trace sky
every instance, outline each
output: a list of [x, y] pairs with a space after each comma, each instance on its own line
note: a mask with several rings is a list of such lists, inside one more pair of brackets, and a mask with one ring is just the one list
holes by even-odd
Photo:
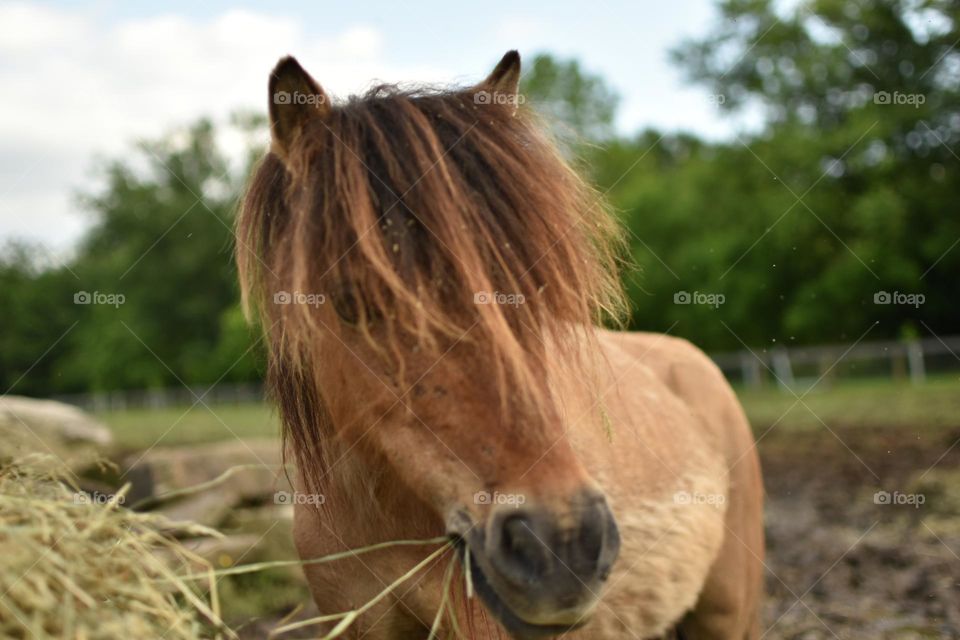
[[0, 2], [0, 244], [12, 238], [33, 240], [53, 253], [68, 252], [92, 221], [78, 204], [77, 194], [97, 191], [97, 164], [129, 153], [135, 140], [154, 138], [205, 115], [222, 122], [236, 109], [266, 110], [268, 74], [279, 57], [292, 53], [329, 93], [343, 96], [359, 92], [377, 80], [467, 84], [483, 78], [507, 49], [515, 49], [528, 58], [540, 51], [579, 60], [585, 69], [602, 76], [621, 97], [616, 127], [626, 135], [650, 126], [667, 131], [685, 130], [718, 140], [733, 135], [734, 123], [721, 117], [706, 88], [687, 85], [680, 70], [669, 61], [669, 50], [684, 39], [706, 33], [717, 17], [710, 0], [553, 2], [547, 1], [460, 3], [446, 1], [304, 2], [205, 2], [176, 0], [162, 3], [110, 2]]

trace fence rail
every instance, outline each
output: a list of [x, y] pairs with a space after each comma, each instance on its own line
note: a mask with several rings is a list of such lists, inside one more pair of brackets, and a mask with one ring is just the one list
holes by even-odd
[[[960, 335], [941, 338], [927, 338], [910, 341], [884, 341], [804, 347], [783, 347], [712, 354], [712, 358], [732, 383], [752, 387], [760, 387], [773, 384], [786, 389], [802, 388], [816, 381], [826, 385], [837, 380], [875, 377], [908, 380], [915, 384], [923, 384], [929, 375], [960, 372]], [[187, 406], [200, 402], [212, 405], [233, 405], [263, 401], [264, 396], [263, 384], [218, 384], [220, 385], [118, 391], [57, 396], [53, 398], [95, 412]]]
[[711, 355], [714, 361], [732, 382], [754, 387], [773, 383], [785, 388], [794, 388], [818, 380], [829, 382], [839, 379], [878, 377], [909, 380], [915, 384], [923, 384], [929, 374], [946, 374], [960, 371], [960, 336], [950, 336], [901, 341], [882, 341], [803, 347], [778, 347], [762, 350], [745, 350]]

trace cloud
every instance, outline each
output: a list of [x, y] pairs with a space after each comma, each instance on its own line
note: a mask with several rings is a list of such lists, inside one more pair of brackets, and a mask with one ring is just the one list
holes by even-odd
[[0, 79], [5, 95], [0, 108], [0, 237], [30, 236], [63, 250], [76, 240], [87, 218], [76, 211], [73, 193], [90, 187], [89, 171], [96, 156], [116, 156], [127, 151], [132, 140], [156, 136], [205, 114], [221, 120], [240, 107], [265, 111], [267, 76], [280, 55], [294, 54], [333, 95], [362, 91], [372, 78], [420, 80], [445, 76], [439, 68], [396, 68], [385, 60], [383, 36], [376, 27], [359, 23], [327, 37], [308, 33], [300, 20], [246, 10], [230, 10], [206, 20], [168, 14], [108, 23], [101, 16], [77, 10], [27, 4], [0, 5], [0, 55], [7, 62], [0, 66]]
[[[705, 90], [679, 86], [679, 73], [666, 62], [664, 51], [682, 36], [701, 31], [713, 16], [708, 4], [698, 8], [650, 13], [637, 4], [619, 7], [616, 18], [557, 4], [546, 17], [538, 8], [497, 14], [479, 6], [450, 8], [442, 29], [423, 16], [396, 8], [381, 15], [345, 8], [333, 22], [319, 22], [285, 13], [283, 8], [227, 10], [204, 17], [162, 10], [146, 16], [119, 18], [108, 16], [97, 3], [90, 9], [13, 2], [0, 5], [0, 78], [4, 97], [0, 104], [0, 241], [13, 235], [36, 238], [61, 251], [70, 248], [90, 220], [77, 209], [73, 194], [97, 189], [96, 177], [91, 171], [97, 157], [123, 157], [134, 140], [156, 137], [205, 115], [221, 121], [238, 109], [266, 110], [268, 74], [279, 57], [292, 53], [334, 96], [360, 92], [378, 81], [469, 81], [478, 79], [506, 48], [520, 47], [525, 55], [542, 50], [580, 59], [587, 70], [601, 73], [623, 98], [617, 122], [623, 133], [650, 125], [665, 129], [685, 128], [708, 134], [727, 130]], [[227, 150], [237, 149], [237, 137], [227, 135]]]

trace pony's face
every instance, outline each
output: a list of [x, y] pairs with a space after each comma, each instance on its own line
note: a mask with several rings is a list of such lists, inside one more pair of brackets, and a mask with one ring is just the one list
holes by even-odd
[[470, 562], [473, 582], [484, 603], [516, 637], [552, 635], [587, 622], [620, 547], [617, 528], [604, 496], [578, 461], [565, 433], [568, 426], [557, 408], [549, 403], [533, 405], [518, 399], [503, 406], [503, 396], [496, 382], [495, 363], [466, 340], [449, 340], [440, 356], [425, 355], [412, 348], [403, 352], [409, 383], [399, 388], [390, 383], [391, 373], [365, 339], [349, 332], [330, 338], [330, 367], [324, 367], [317, 381], [331, 397], [332, 422], [343, 426], [338, 434], [349, 447], [356, 443], [376, 449], [378, 459], [386, 459], [394, 475], [436, 513], [447, 533], [460, 541], [462, 558]]
[[511, 51], [484, 82], [472, 89], [438, 93], [406, 93], [378, 88], [362, 99], [334, 107], [318, 84], [291, 57], [281, 61], [270, 79], [272, 150], [253, 179], [238, 225], [238, 260], [245, 296], [259, 303], [270, 340], [271, 382], [302, 475], [319, 483], [338, 463], [336, 451], [369, 457], [369, 465], [388, 465], [390, 478], [436, 514], [436, 523], [457, 539], [479, 595], [504, 626], [517, 637], [551, 636], [587, 621], [619, 549], [617, 529], [604, 495], [581, 466], [565, 434], [568, 428], [551, 384], [551, 364], [582, 348], [571, 336], [615, 305], [617, 293], [604, 244], [609, 225], [583, 186], [517, 110], [518, 56]]

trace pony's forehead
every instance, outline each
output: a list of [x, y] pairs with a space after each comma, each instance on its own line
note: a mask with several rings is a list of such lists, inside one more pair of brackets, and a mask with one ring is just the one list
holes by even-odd
[[517, 120], [510, 118], [511, 113], [507, 113], [500, 105], [489, 104], [476, 88], [456, 85], [413, 85], [379, 84], [362, 93], [352, 94], [343, 99], [331, 100], [331, 120], [336, 121], [339, 117], [364, 116], [373, 120], [394, 119], [411, 119], [417, 113], [408, 107], [413, 107], [422, 114], [426, 114], [445, 122], [459, 122], [468, 128], [482, 131], [489, 126], [501, 126], [505, 122], [513, 121], [518, 125], [522, 124]]

